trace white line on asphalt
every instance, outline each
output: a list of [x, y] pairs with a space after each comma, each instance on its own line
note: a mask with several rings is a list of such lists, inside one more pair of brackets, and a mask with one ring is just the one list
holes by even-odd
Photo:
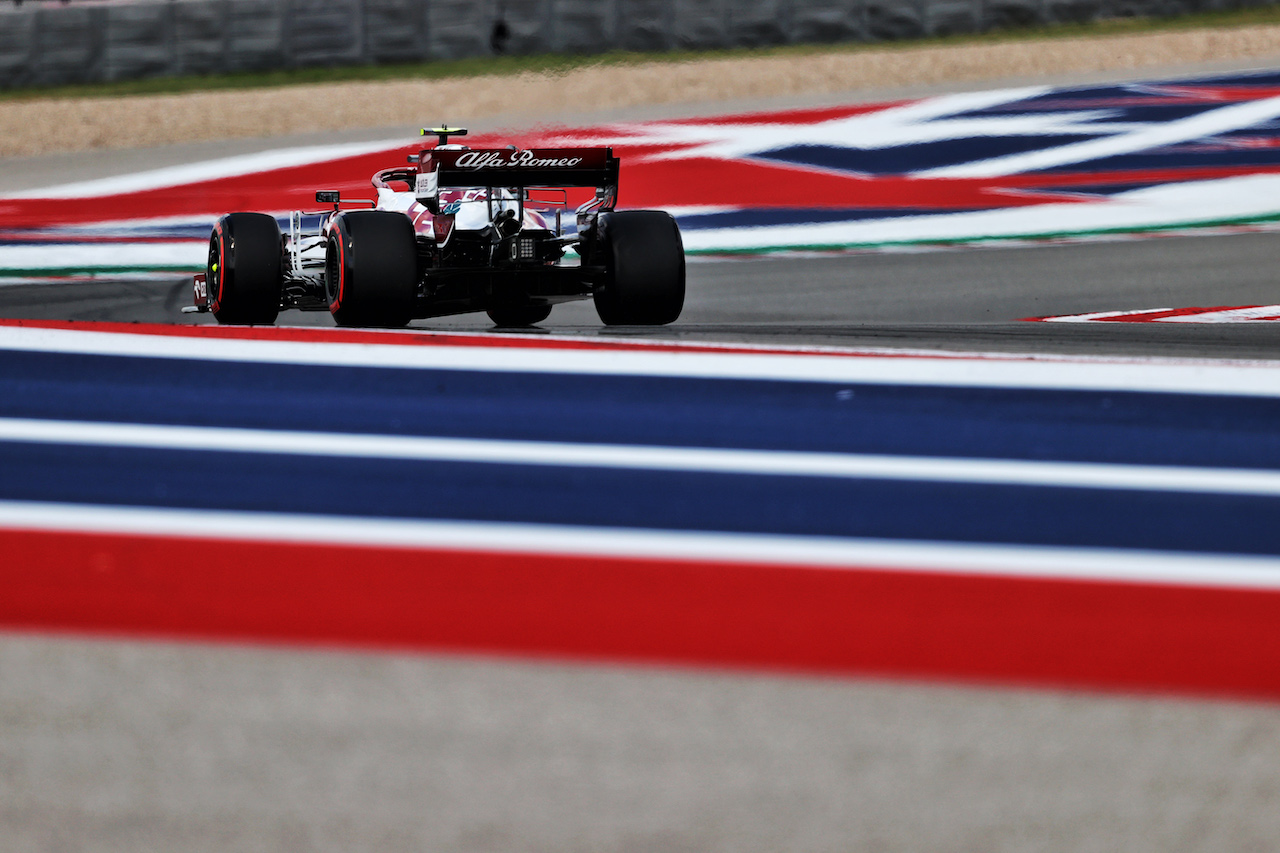
[[385, 435], [0, 418], [0, 441], [161, 449], [523, 465], [587, 467], [757, 475], [900, 480], [1024, 486], [1063, 487], [1280, 496], [1280, 471], [1221, 468], [880, 455], [790, 451], [649, 446]]
[[1268, 590], [1280, 590], [1280, 558], [1091, 548], [881, 540], [498, 523], [377, 519], [328, 516], [0, 501], [0, 529], [319, 545], [404, 548], [585, 557], [728, 563], [841, 570], [879, 570], [1004, 577], [1139, 583]]
[[14, 350], [258, 363], [534, 373], [796, 381], [962, 387], [1155, 392], [1280, 397], [1280, 361], [1229, 362], [1147, 358], [1109, 359], [997, 354], [917, 354], [910, 356], [865, 355], [853, 351], [830, 355], [656, 351], [642, 347], [610, 349], [560, 349], [537, 346], [465, 346], [433, 345], [430, 334], [387, 335], [388, 344], [344, 343], [115, 333], [0, 325], [0, 350]]
[[1132, 317], [1166, 312], [1175, 309], [1167, 308], [1155, 308], [1151, 309], [1109, 311], [1070, 315], [1062, 315], [1043, 318], [1043, 322], [1072, 323], [1088, 322], [1117, 317]]
[[1280, 306], [1274, 305], [1234, 308], [1157, 318], [1154, 322], [1169, 323], [1230, 323], [1273, 319], [1280, 315]]

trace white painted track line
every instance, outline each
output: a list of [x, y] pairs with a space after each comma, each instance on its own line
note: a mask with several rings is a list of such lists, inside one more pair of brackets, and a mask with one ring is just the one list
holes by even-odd
[[462, 521], [401, 520], [275, 513], [106, 506], [44, 502], [0, 501], [0, 529], [317, 545], [402, 548], [686, 562], [709, 562], [840, 570], [882, 570], [944, 574], [1272, 590], [1280, 590], [1280, 558], [1242, 555], [1179, 553], [1124, 549], [887, 540]]
[[0, 349], [227, 361], [391, 368], [768, 380], [968, 387], [1153, 392], [1280, 397], [1280, 362], [1266, 361], [1231, 363], [1166, 359], [1079, 359], [940, 354], [936, 357], [911, 356], [816, 355], [647, 351], [642, 348], [581, 350], [542, 348], [340, 343], [129, 334], [0, 325]]
[[958, 483], [1241, 494], [1264, 496], [1280, 496], [1280, 471], [1195, 467], [904, 456], [761, 450], [647, 446], [409, 436], [0, 418], [0, 441], [184, 450], [552, 466], [595, 467], [733, 474], [883, 479]]

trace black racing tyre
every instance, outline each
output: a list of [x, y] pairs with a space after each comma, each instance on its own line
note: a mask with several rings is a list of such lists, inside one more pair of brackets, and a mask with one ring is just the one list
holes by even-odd
[[685, 295], [685, 258], [679, 229], [673, 217], [663, 211], [619, 211], [601, 215], [597, 228], [598, 250], [608, 272], [592, 293], [599, 318], [607, 325], [663, 325], [675, 321], [682, 311]]
[[411, 319], [417, 283], [417, 252], [414, 228], [408, 217], [395, 211], [361, 210], [343, 212], [333, 221], [327, 246], [325, 288], [330, 310], [339, 326], [402, 327]]
[[211, 234], [206, 273], [210, 311], [220, 324], [274, 324], [280, 309], [283, 280], [283, 243], [279, 225], [273, 217], [262, 213], [238, 212], [221, 216]]
[[549, 305], [499, 305], [488, 308], [486, 313], [495, 325], [501, 327], [521, 327], [534, 325], [547, 319], [553, 307]]

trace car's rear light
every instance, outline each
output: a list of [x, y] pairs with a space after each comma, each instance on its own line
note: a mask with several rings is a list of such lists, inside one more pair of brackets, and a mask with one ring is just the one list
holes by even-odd
[[518, 244], [518, 260], [533, 260], [537, 258], [536, 240], [532, 238], [522, 238], [515, 242]]
[[436, 243], [442, 245], [446, 242], [454, 223], [454, 215], [450, 214], [442, 214], [434, 216], [433, 221], [433, 230]]

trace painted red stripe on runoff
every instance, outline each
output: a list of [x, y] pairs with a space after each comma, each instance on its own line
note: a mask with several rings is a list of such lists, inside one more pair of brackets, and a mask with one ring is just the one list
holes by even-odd
[[[1022, 174], [975, 178], [933, 178], [914, 175], [854, 175], [765, 160], [698, 158], [658, 159], [653, 155], [690, 148], [694, 143], [671, 143], [659, 134], [651, 143], [642, 139], [645, 123], [530, 132], [513, 136], [475, 138], [475, 146], [515, 144], [524, 148], [555, 144], [611, 145], [622, 161], [622, 204], [627, 207], [729, 206], [787, 208], [870, 208], [1001, 209], [1044, 203], [1095, 203], [1101, 199], [1073, 198], [1035, 193], [1098, 183], [1098, 173], [1085, 171], [1051, 175]], [[334, 159], [94, 197], [82, 203], [68, 204], [66, 198], [9, 198], [0, 203], [0, 228], [27, 229], [174, 217], [207, 217], [211, 220], [227, 210], [314, 210], [314, 188], [321, 186], [359, 197], [370, 191], [369, 176], [390, 164], [403, 163], [405, 154], [416, 153], [421, 144], [406, 140], [404, 145]], [[1169, 169], [1149, 169], [1107, 173], [1106, 184], [1141, 186], [1179, 181], [1210, 180], [1275, 172], [1273, 166], [1210, 166]], [[906, 102], [754, 114], [732, 117], [687, 119], [676, 123], [795, 124], [803, 138], [803, 125], [870, 112]], [[618, 136], [630, 137], [639, 132], [641, 137], [617, 143]]]
[[550, 338], [522, 335], [480, 333], [464, 335], [424, 330], [384, 331], [320, 327], [182, 325], [88, 321], [0, 319], [0, 326], [136, 335], [316, 343], [503, 348], [517, 348], [766, 355], [806, 355], [889, 358], [981, 358], [981, 355], [963, 355], [874, 352], [818, 347], [781, 347], [716, 345], [655, 341], [614, 341], [583, 338]]
[[412, 346], [431, 346], [589, 350], [623, 350], [740, 353], [781, 352], [805, 354], [805, 350], [763, 350], [755, 348], [671, 343], [653, 343], [633, 341], [599, 341], [587, 339], [552, 339], [510, 335], [461, 335], [423, 330], [387, 331], [316, 327], [266, 327], [195, 325], [189, 326], [177, 325], [88, 321], [30, 320], [0, 319], [0, 326], [7, 326], [121, 334], [242, 340], [263, 340], [306, 343], [365, 344]]
[[[787, 124], [817, 123], [875, 113], [887, 109], [913, 104], [913, 100], [900, 100], [838, 106], [793, 108], [780, 111], [755, 111], [706, 117], [683, 118], [651, 123], [681, 125], [732, 124], [759, 124], [763, 125], [780, 123]], [[585, 130], [571, 130], [567, 133], [600, 133], [599, 127]], [[641, 128], [648, 123], [640, 123]]]
[[1280, 699], [1280, 593], [1103, 583], [735, 565], [728, 563], [501, 554], [11, 530], [0, 532], [0, 624], [8, 630], [505, 655], [719, 667]]
[[[1009, 190], [1051, 190], [1098, 182], [1097, 172], [1046, 176], [1034, 174], [972, 178], [940, 178], [908, 176], [851, 176], [775, 162], [698, 158], [654, 160], [649, 156], [687, 146], [641, 145], [615, 147], [615, 153], [623, 159], [620, 204], [634, 208], [700, 206], [754, 207], [763, 203], [769, 208], [933, 209], [1002, 209], [1043, 203], [1038, 196]], [[314, 210], [314, 187], [325, 186], [357, 198], [370, 191], [369, 177], [377, 170], [404, 161], [404, 152], [418, 150], [410, 147], [357, 158], [363, 165], [352, 167], [352, 158], [94, 198], [87, 204], [68, 204], [64, 198], [4, 199], [0, 207], [0, 229], [35, 229], [96, 223], [202, 216], [211, 220], [228, 210]], [[1258, 166], [1128, 171], [1106, 175], [1106, 183], [1117, 185], [1217, 179], [1271, 173], [1276, 169]], [[590, 144], [608, 144], [608, 134], [589, 137]], [[1074, 201], [1084, 204], [1100, 201], [1083, 198]], [[1055, 203], [1067, 201], [1055, 195]]]

